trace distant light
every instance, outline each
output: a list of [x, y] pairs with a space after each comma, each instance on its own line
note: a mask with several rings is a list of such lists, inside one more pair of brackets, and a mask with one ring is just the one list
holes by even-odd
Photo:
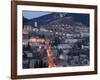
[[50, 30], [50, 32], [54, 32], [52, 31]]
[[58, 32], [55, 33], [58, 34]]
[[42, 47], [43, 46], [39, 46], [40, 50]]
[[64, 59], [64, 56], [62, 55], [59, 56], [60, 59]]

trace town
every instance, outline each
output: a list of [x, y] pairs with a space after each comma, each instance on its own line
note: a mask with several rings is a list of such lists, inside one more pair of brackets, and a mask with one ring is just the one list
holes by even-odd
[[[22, 39], [23, 53], [23, 67], [24, 69], [31, 68], [44, 68], [59, 67], [80, 66], [84, 66], [89, 65], [89, 29], [89, 25], [81, 24], [83, 23], [75, 21], [73, 17], [68, 15], [69, 14], [61, 13], [51, 13], [51, 14], [39, 17], [39, 18], [33, 20], [33, 23], [32, 21], [26, 22], [28, 23], [23, 22], [23, 29], [22, 33], [23, 37]], [[44, 19], [44, 23], [43, 21]], [[69, 16], [66, 16], [67, 15]], [[49, 16], [51, 17], [48, 17]]]

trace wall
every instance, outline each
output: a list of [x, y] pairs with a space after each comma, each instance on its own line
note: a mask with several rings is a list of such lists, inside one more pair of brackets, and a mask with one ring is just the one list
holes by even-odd
[[[11, 68], [11, 47], [10, 49], [11, 45], [10, 46], [11, 42], [11, 32], [10, 34], [11, 30], [11, 5], [10, 0], [0, 0], [0, 80], [10, 80], [10, 76], [11, 72], [9, 71], [11, 71], [10, 66]], [[97, 75], [89, 75], [75, 76], [63, 77], [51, 78], [31, 79], [30, 80], [100, 80], [100, 67], [99, 69], [98, 72], [99, 74]], [[100, 0], [35, 0], [38, 1], [50, 2], [65, 3], [72, 3], [83, 4], [87, 4], [98, 5], [98, 15], [99, 13], [98, 17], [99, 17], [98, 21], [100, 21], [100, 4], [99, 6]], [[100, 31], [100, 24], [98, 24], [98, 34], [100, 34], [99, 29]], [[99, 41], [98, 44], [98, 48], [100, 48], [100, 43]], [[100, 66], [100, 64], [98, 61], [98, 66], [99, 68]], [[100, 36], [98, 39], [98, 41], [100, 40]], [[100, 54], [98, 54], [98, 57], [100, 56]], [[100, 61], [100, 59], [99, 57], [98, 60], [99, 61]], [[98, 53], [100, 52], [100, 51], [99, 49]], [[28, 80], [30, 79], [26, 79]]]

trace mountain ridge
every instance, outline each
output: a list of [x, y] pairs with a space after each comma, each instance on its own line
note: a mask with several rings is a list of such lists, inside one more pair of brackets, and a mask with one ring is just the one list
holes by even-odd
[[[45, 15], [35, 18], [31, 19], [26, 19], [28, 18], [23, 17], [23, 24], [26, 25], [34, 25], [34, 22], [37, 22], [39, 26], [40, 24], [40, 26], [43, 25], [41, 26], [46, 25], [50, 23], [53, 21], [66, 17], [72, 17], [72, 18], [76, 24], [76, 21], [78, 23], [82, 23], [84, 25], [89, 27], [90, 25], [89, 24], [89, 20], [90, 22], [89, 17], [90, 17], [89, 14], [85, 14], [73, 13], [60, 13], [55, 12]], [[61, 17], [61, 15], [62, 15], [62, 16]]]

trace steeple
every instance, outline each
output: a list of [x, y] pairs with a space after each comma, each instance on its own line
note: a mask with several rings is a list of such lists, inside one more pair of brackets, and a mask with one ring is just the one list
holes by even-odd
[[35, 21], [34, 24], [35, 27], [39, 26], [38, 25], [37, 21]]

